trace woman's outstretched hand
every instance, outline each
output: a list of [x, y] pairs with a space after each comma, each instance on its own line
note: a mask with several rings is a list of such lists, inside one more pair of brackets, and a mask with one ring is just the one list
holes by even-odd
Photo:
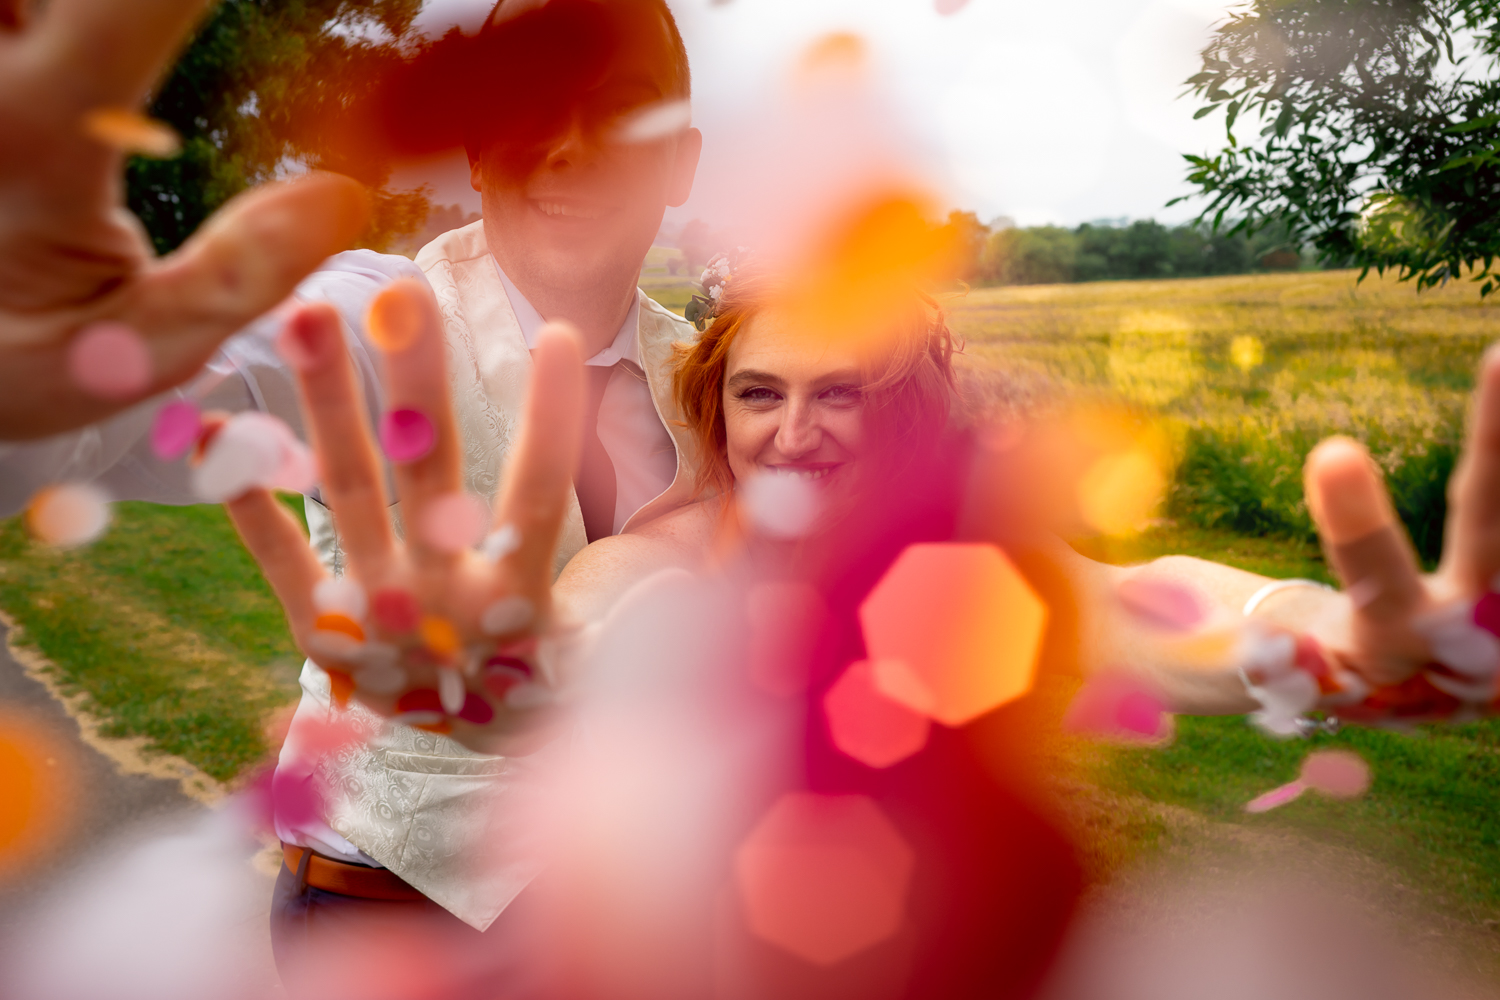
[[[547, 650], [564, 639], [550, 620], [551, 567], [580, 446], [584, 393], [581, 346], [575, 331], [552, 323], [539, 334], [521, 436], [513, 452], [483, 545], [472, 547], [473, 532], [454, 522], [473, 517], [476, 499], [462, 494], [461, 446], [448, 394], [443, 326], [429, 290], [407, 279], [384, 289], [371, 304], [370, 327], [385, 332], [384, 379], [388, 409], [382, 431], [401, 508], [405, 540], [397, 540], [389, 515], [384, 469], [334, 308], [325, 304], [299, 306], [290, 314], [282, 345], [298, 370], [306, 424], [321, 465], [323, 499], [333, 514], [349, 567], [341, 582], [333, 583], [311, 550], [299, 523], [270, 492], [257, 488], [225, 504], [242, 537], [274, 588], [301, 647], [331, 675], [336, 700], [352, 696], [382, 715], [448, 734], [476, 751], [515, 754], [541, 739], [559, 681]], [[402, 426], [409, 441], [392, 444]]]
[[[0, 249], [0, 440], [42, 437], [94, 422], [192, 376], [222, 340], [280, 302], [328, 255], [346, 248], [367, 223], [369, 201], [362, 187], [349, 179], [326, 173], [257, 188], [229, 202], [178, 251], [158, 261], [138, 221], [123, 207], [121, 183], [124, 153], [152, 130], [138, 114], [164, 69], [206, 10], [205, 0], [45, 0], [0, 0]], [[102, 334], [92, 358], [77, 353], [79, 338], [88, 333]]]
[[1375, 707], [1368, 703], [1341, 713], [1358, 719], [1362, 711], [1383, 706], [1399, 717], [1456, 714], [1466, 708], [1494, 710], [1500, 665], [1500, 645], [1492, 631], [1500, 625], [1484, 597], [1495, 590], [1500, 567], [1500, 349], [1490, 348], [1481, 363], [1472, 419], [1461, 461], [1448, 487], [1449, 505], [1441, 564], [1435, 573], [1424, 575], [1373, 460], [1362, 446], [1346, 437], [1325, 440], [1309, 455], [1305, 470], [1306, 497], [1331, 565], [1345, 587], [1342, 599], [1314, 622], [1309, 630], [1334, 662], [1374, 689]]

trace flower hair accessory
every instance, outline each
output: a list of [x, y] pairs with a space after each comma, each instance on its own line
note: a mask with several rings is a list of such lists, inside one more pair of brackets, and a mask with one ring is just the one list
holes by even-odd
[[700, 277], [703, 294], [692, 296], [684, 311], [684, 316], [701, 332], [721, 311], [725, 286], [730, 285], [736, 271], [751, 256], [748, 248], [738, 247], [731, 253], [718, 253], [710, 259]]

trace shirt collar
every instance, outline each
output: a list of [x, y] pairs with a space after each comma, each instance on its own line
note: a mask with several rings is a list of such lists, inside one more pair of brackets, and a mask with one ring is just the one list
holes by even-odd
[[[586, 360], [585, 364], [592, 366], [610, 366], [622, 360], [628, 361], [639, 367], [638, 339], [641, 292], [637, 288], [635, 298], [625, 319], [612, 343], [595, 355]], [[496, 260], [496, 269], [529, 350], [534, 348], [537, 334], [546, 321], [510, 280]]]

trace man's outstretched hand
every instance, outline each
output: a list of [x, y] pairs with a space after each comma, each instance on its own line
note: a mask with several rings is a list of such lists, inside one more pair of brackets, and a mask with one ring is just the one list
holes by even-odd
[[[208, 6], [203, 0], [47, 0], [0, 0], [0, 440], [36, 438], [92, 423], [192, 376], [224, 338], [283, 300], [323, 258], [346, 247], [367, 223], [369, 198], [357, 182], [327, 173], [258, 188], [233, 199], [174, 254], [156, 260], [140, 224], [123, 206], [123, 152], [92, 135], [85, 122], [97, 111], [139, 112], [162, 73]], [[86, 391], [69, 375], [69, 349], [78, 335], [100, 323], [119, 323], [141, 335], [150, 356], [150, 379], [129, 393]]]
[[[377, 713], [448, 734], [476, 751], [514, 754], [544, 739], [555, 696], [568, 680], [548, 653], [565, 635], [553, 619], [550, 595], [553, 557], [566, 512], [581, 439], [584, 392], [581, 342], [575, 330], [555, 323], [543, 328], [534, 347], [528, 404], [493, 512], [463, 492], [462, 446], [450, 401], [442, 320], [429, 290], [417, 281], [399, 280], [383, 289], [372, 301], [369, 328], [383, 331], [383, 381], [387, 410], [377, 444], [335, 309], [322, 303], [290, 310], [283, 338], [283, 352], [296, 362], [304, 418], [321, 467], [322, 498], [332, 512], [347, 561], [343, 579], [335, 584], [315, 556], [299, 523], [266, 489], [254, 488], [225, 504], [241, 536], [275, 591], [299, 644], [331, 676], [335, 701], [353, 696]], [[399, 540], [391, 524], [382, 447], [390, 458], [405, 537]], [[415, 428], [415, 446], [401, 430]]]

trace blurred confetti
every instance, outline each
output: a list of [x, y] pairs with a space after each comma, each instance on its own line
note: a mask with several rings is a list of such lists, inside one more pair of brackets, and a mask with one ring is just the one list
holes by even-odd
[[893, 937], [901, 927], [914, 864], [913, 850], [872, 799], [858, 795], [823, 796], [804, 792], [783, 794], [740, 845], [735, 856], [735, 878], [749, 929], [760, 938], [814, 964], [831, 965]]
[[110, 522], [111, 514], [108, 495], [99, 487], [88, 483], [73, 483], [47, 487], [37, 493], [29, 505], [26, 514], [26, 523], [33, 536], [45, 544], [66, 548], [83, 545], [95, 540], [102, 535]]
[[1355, 798], [1367, 791], [1371, 782], [1370, 770], [1367, 763], [1351, 751], [1330, 750], [1313, 752], [1304, 759], [1298, 779], [1258, 796], [1245, 805], [1245, 811], [1252, 813], [1263, 813], [1290, 803], [1309, 790], [1315, 790], [1335, 798]]
[[192, 480], [195, 492], [206, 501], [216, 503], [236, 498], [253, 488], [284, 489], [299, 493], [311, 488], [316, 479], [316, 464], [309, 449], [299, 441], [285, 423], [273, 415], [256, 411], [244, 411], [231, 417], [218, 428], [205, 445], [202, 460], [193, 471]]
[[86, 113], [83, 119], [83, 131], [90, 137], [121, 152], [163, 159], [174, 157], [181, 151], [181, 140], [175, 131], [166, 123], [146, 117], [138, 112], [123, 108], [100, 108]]
[[371, 613], [381, 628], [392, 633], [402, 633], [414, 631], [421, 622], [422, 615], [421, 608], [415, 597], [408, 591], [398, 588], [382, 588], [374, 593], [371, 600]]
[[416, 461], [426, 456], [436, 443], [436, 429], [428, 416], [417, 409], [404, 408], [388, 411], [380, 420], [379, 435], [382, 447], [388, 458], [395, 462], [406, 463]]
[[419, 302], [415, 300], [413, 292], [403, 287], [387, 288], [375, 296], [370, 305], [366, 319], [367, 330], [372, 341], [385, 353], [394, 353], [404, 350], [413, 343], [422, 329], [423, 313]]
[[68, 373], [76, 385], [86, 393], [106, 400], [126, 400], [141, 395], [151, 386], [153, 374], [149, 348], [139, 333], [122, 322], [102, 321], [85, 326], [70, 342], [67, 355]]
[[1163, 744], [1172, 737], [1172, 716], [1167, 713], [1164, 698], [1143, 679], [1117, 672], [1108, 672], [1088, 678], [1073, 699], [1063, 719], [1063, 727], [1065, 731], [1129, 743]]
[[491, 515], [488, 505], [479, 497], [461, 491], [441, 495], [430, 500], [420, 513], [420, 537], [428, 545], [443, 552], [456, 553], [477, 545], [484, 539]]
[[43, 851], [62, 842], [72, 820], [80, 775], [74, 753], [51, 732], [9, 709], [0, 709], [0, 881], [28, 867]]
[[1047, 617], [1046, 606], [1006, 556], [992, 545], [951, 544], [916, 544], [904, 550], [863, 604], [859, 613], [869, 658], [879, 661], [898, 661], [909, 669], [921, 692], [895, 691], [881, 684], [881, 691], [945, 724], [957, 727], [1030, 691]]
[[1126, 611], [1136, 618], [1153, 626], [1172, 631], [1188, 631], [1201, 625], [1207, 617], [1207, 607], [1192, 590], [1182, 585], [1160, 580], [1135, 576], [1122, 581], [1116, 588], [1116, 596]]
[[737, 493], [747, 521], [761, 534], [778, 539], [790, 539], [802, 537], [811, 529], [819, 513], [819, 496], [813, 484], [793, 475], [767, 473], [758, 475], [739, 486]]
[[495, 636], [504, 635], [524, 628], [531, 623], [535, 612], [534, 606], [527, 598], [517, 595], [512, 595], [495, 601], [488, 605], [480, 615], [480, 628], [487, 635]]
[[312, 596], [315, 607], [322, 613], [335, 613], [344, 615], [356, 622], [362, 622], [368, 613], [369, 601], [364, 589], [355, 581], [347, 577], [327, 577], [317, 583], [314, 587]]
[[202, 419], [198, 407], [186, 400], [175, 400], [164, 405], [158, 410], [153, 422], [150, 434], [151, 447], [155, 455], [165, 461], [171, 461], [184, 457], [193, 446], [202, 430]]
[[877, 687], [871, 662], [863, 660], [852, 663], [825, 695], [823, 701], [824, 712], [834, 744], [847, 755], [873, 768], [889, 767], [919, 752], [926, 744], [930, 729], [929, 718], [884, 695]]

